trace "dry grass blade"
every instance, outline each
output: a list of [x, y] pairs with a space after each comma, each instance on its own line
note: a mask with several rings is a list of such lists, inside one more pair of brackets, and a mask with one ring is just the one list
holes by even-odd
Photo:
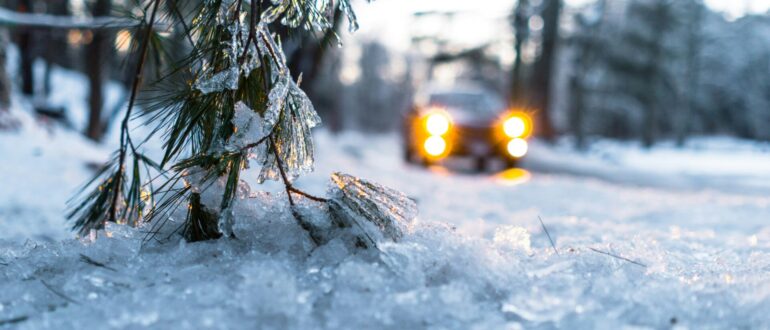
[[60, 292], [44, 281], [40, 279], [41, 284], [42, 284], [50, 291], [61, 298], [67, 301], [76, 304], [80, 304], [77, 301]]
[[541, 217], [539, 215], [538, 218], [540, 222], [543, 229], [547, 236], [554, 251], [558, 256], [559, 254], [559, 253], [552, 238], [543, 221]]
[[644, 264], [634, 260], [617, 255], [607, 252], [599, 250], [589, 247], [589, 249], [595, 252], [619, 259], [642, 267], [646, 267], [648, 266]]

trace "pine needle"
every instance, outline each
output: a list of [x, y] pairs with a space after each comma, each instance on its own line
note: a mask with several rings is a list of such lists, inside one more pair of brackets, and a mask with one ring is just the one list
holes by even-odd
[[104, 268], [110, 270], [114, 272], [118, 272], [117, 271], [116, 269], [106, 265], [106, 264], [99, 262], [83, 254], [80, 254], [81, 260], [82, 261], [88, 264], [98, 267]]
[[589, 249], [595, 252], [609, 256], [618, 259], [637, 265], [645, 268], [648, 266], [644, 264], [637, 261], [614, 254], [607, 252], [595, 249], [591, 247], [589, 247]]
[[547, 236], [554, 251], [558, 256], [559, 254], [559, 253], [552, 238], [543, 221], [541, 217], [539, 216], [538, 215], [539, 222], [540, 220], [541, 225]]
[[8, 319], [4, 319], [0, 320], [0, 326], [10, 325], [20, 323], [25, 321], [29, 319], [29, 317], [25, 315], [21, 315], [23, 316], [20, 316]]
[[39, 281], [50, 291], [61, 298], [65, 300], [74, 304], [80, 304], [77, 301], [60, 292], [48, 284], [43, 280]]

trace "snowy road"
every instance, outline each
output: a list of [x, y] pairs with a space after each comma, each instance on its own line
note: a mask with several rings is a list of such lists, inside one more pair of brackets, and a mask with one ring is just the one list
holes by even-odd
[[[385, 246], [382, 254], [353, 252], [334, 242], [316, 249], [310, 248], [291, 218], [277, 206], [256, 205], [247, 210], [258, 217], [240, 217], [237, 230], [239, 239], [191, 244], [168, 243], [139, 251], [139, 231], [111, 226], [111, 237], [89, 244], [73, 240], [49, 243], [8, 236], [3, 233], [24, 233], [34, 237], [34, 231], [12, 229], [34, 221], [34, 204], [16, 200], [19, 217], [8, 216], [8, 203], [0, 204], [0, 238], [11, 239], [0, 243], [0, 326], [27, 328], [143, 327], [168, 328], [439, 328], [468, 329], [669, 327], [702, 328], [770, 328], [770, 213], [770, 194], [723, 192], [716, 190], [668, 189], [611, 183], [591, 178], [519, 170], [489, 175], [469, 174], [443, 168], [423, 169], [403, 164], [393, 138], [349, 134], [334, 138], [320, 133], [317, 170], [298, 184], [316, 194], [323, 194], [331, 171], [344, 171], [402, 190], [417, 200], [421, 211], [419, 222], [401, 243]], [[555, 251], [537, 218], [541, 216], [555, 243]], [[40, 229], [49, 237], [62, 232]], [[54, 218], [37, 225], [57, 223]], [[271, 197], [283, 201], [280, 192]], [[55, 196], [57, 204], [67, 196]]]

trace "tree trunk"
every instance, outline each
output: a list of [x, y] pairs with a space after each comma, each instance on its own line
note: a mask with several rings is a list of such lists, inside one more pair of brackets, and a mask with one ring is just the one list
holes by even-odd
[[[33, 66], [35, 54], [34, 54], [33, 31], [26, 29], [20, 29], [17, 35], [17, 41], [20, 52], [20, 73], [22, 80], [22, 93], [31, 97], [34, 93], [34, 77]], [[19, 0], [18, 11], [24, 13], [31, 13], [32, 9], [32, 0]]]
[[551, 142], [555, 137], [555, 133], [550, 116], [550, 109], [552, 93], [551, 92], [552, 77], [555, 72], [556, 48], [559, 35], [559, 21], [561, 9], [561, 0], [545, 0], [542, 15], [544, 23], [542, 35], [542, 52], [535, 65], [535, 73], [532, 90], [535, 97], [533, 103], [537, 108], [538, 113], [537, 129], [542, 137]]
[[0, 32], [0, 112], [8, 112], [11, 104], [10, 94], [12, 86], [6, 70], [8, 38], [6, 29], [2, 29]]
[[680, 114], [676, 140], [678, 146], [683, 146], [687, 137], [690, 133], [691, 127], [690, 122], [693, 115], [699, 82], [700, 50], [701, 46], [700, 27], [702, 20], [703, 9], [701, 3], [693, 3], [692, 16], [688, 28], [687, 62], [686, 77], [686, 90], [684, 94], [684, 98], [683, 107]]
[[[104, 97], [103, 88], [108, 76], [108, 66], [112, 53], [111, 48], [112, 44], [111, 39], [111, 31], [98, 30], [93, 32], [94, 34], [92, 42], [87, 46], [87, 62], [85, 66], [89, 81], [89, 115], [86, 132], [86, 136], [91, 139], [97, 141], [101, 138], [104, 132], [102, 117], [104, 102]], [[109, 15], [111, 10], [111, 0], [99, 0], [95, 3], [92, 13], [94, 17]]]

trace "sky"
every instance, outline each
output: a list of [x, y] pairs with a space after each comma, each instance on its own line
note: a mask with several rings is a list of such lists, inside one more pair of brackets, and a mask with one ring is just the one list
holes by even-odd
[[[411, 47], [410, 38], [415, 35], [437, 33], [449, 36], [460, 44], [472, 44], [480, 38], [492, 36], [505, 38], [510, 29], [507, 19], [515, 0], [378, 0], [367, 4], [365, 1], [354, 2], [354, 8], [358, 15], [361, 30], [354, 35], [355, 39], [377, 39], [398, 51], [405, 51]], [[746, 13], [762, 13], [770, 10], [770, 0], [705, 0], [706, 4], [715, 10], [722, 12], [729, 18], [739, 17]], [[435, 10], [460, 12], [454, 24], [449, 25], [437, 18], [419, 23], [412, 17], [412, 13], [424, 11], [437, 11]], [[567, 5], [577, 6], [594, 0], [566, 0]]]

